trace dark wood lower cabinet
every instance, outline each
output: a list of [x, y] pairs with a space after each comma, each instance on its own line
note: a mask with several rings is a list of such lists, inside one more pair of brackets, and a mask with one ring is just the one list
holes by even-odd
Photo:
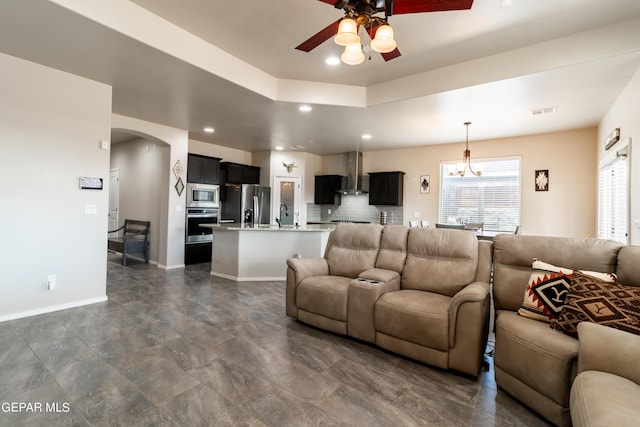
[[185, 265], [208, 262], [211, 262], [212, 252], [212, 242], [206, 243], [194, 243], [185, 245]]

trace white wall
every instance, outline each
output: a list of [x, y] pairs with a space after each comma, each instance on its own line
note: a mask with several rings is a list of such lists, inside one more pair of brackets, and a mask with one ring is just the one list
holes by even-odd
[[[273, 188], [274, 178], [278, 176], [285, 177], [300, 177], [302, 186], [301, 192], [300, 217], [300, 223], [305, 224], [307, 220], [307, 203], [313, 203], [314, 189], [314, 175], [319, 174], [321, 169], [322, 157], [305, 152], [289, 151], [272, 151], [268, 152], [269, 166], [269, 185]], [[295, 163], [295, 167], [289, 173], [283, 163]], [[276, 203], [272, 199], [272, 207]]]
[[[470, 141], [472, 160], [505, 156], [522, 156], [522, 196], [521, 228], [524, 234], [542, 235], [596, 237], [597, 155], [596, 143], [597, 131], [594, 127], [564, 132], [550, 133], [486, 141]], [[461, 160], [465, 143], [424, 146], [418, 148], [363, 152], [363, 173], [400, 170], [406, 173], [404, 181], [404, 223], [414, 219], [427, 220], [434, 224], [438, 220], [440, 177], [439, 170], [441, 161]], [[534, 187], [534, 176], [537, 169], [549, 169], [550, 184], [548, 192], [535, 192]], [[431, 193], [422, 195], [419, 191], [419, 180], [421, 175], [431, 175]], [[414, 218], [414, 212], [419, 212], [419, 218]]]
[[[2, 162], [0, 169], [0, 220], [2, 235], [0, 250], [0, 296], [0, 321], [100, 301], [106, 300], [106, 265], [108, 218], [109, 151], [101, 149], [99, 141], [110, 139], [111, 104], [112, 87], [0, 53], [0, 158]], [[104, 178], [104, 190], [79, 190], [79, 176]], [[47, 290], [46, 279], [49, 274], [57, 275], [56, 290]], [[96, 214], [85, 214], [85, 206], [96, 208]]]
[[[161, 213], [166, 207], [162, 205], [161, 201], [166, 199], [163, 186], [159, 185], [164, 179], [164, 175], [170, 170], [169, 163], [169, 147], [163, 143], [142, 138], [138, 138], [132, 141], [112, 145], [110, 168], [119, 170], [119, 200], [118, 227], [124, 224], [125, 219], [131, 219], [145, 221], [150, 221], [150, 260], [157, 262], [159, 258], [159, 252]], [[141, 253], [133, 256], [142, 257]]]
[[216, 157], [221, 159], [221, 161], [252, 165], [252, 153], [245, 151], [199, 141], [191, 139], [188, 142], [188, 153], [197, 154], [212, 157]]
[[604, 142], [607, 135], [616, 128], [620, 128], [620, 141], [608, 151], [616, 151], [626, 140], [631, 139], [631, 153], [630, 204], [630, 244], [640, 245], [640, 145], [638, 145], [640, 141], [640, 70], [638, 70], [602, 120], [598, 129], [598, 161], [605, 156]]

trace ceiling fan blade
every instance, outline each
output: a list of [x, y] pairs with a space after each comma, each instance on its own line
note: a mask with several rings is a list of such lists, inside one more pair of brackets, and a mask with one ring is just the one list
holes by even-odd
[[308, 52], [312, 50], [336, 34], [337, 34], [340, 21], [343, 19], [341, 18], [323, 29], [296, 47], [295, 49], [303, 51]]
[[393, 0], [392, 15], [430, 12], [446, 11], [457, 10], [466, 10], [471, 9], [474, 0]]
[[402, 56], [401, 55], [400, 51], [397, 48], [392, 51], [387, 53], [381, 53], [381, 55], [385, 61], [389, 61], [400, 56]]

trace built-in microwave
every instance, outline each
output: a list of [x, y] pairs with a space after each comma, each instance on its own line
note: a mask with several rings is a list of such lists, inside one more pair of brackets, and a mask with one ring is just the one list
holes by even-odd
[[209, 207], [218, 208], [220, 203], [219, 185], [204, 184], [196, 183], [187, 183], [187, 207]]

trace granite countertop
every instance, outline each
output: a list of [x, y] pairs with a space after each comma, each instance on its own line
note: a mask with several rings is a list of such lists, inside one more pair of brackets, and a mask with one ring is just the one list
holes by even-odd
[[245, 226], [241, 226], [238, 224], [230, 223], [228, 224], [200, 224], [201, 227], [211, 228], [215, 231], [274, 231], [276, 232], [281, 231], [292, 232], [290, 231], [299, 232], [314, 232], [331, 231], [335, 228], [324, 225], [309, 225], [296, 227], [284, 225], [280, 227], [276, 225]]

